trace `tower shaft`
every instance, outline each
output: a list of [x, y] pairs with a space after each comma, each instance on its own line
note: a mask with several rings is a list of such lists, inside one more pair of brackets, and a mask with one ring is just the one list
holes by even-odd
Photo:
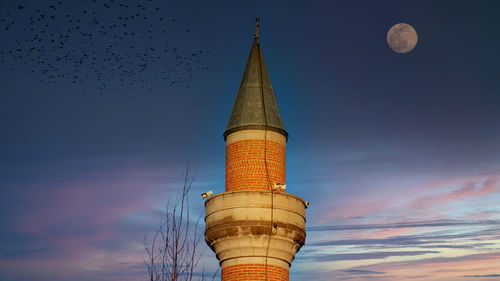
[[275, 184], [285, 184], [285, 176], [286, 138], [282, 134], [272, 131], [250, 129], [238, 131], [231, 134], [226, 137], [226, 191], [243, 190], [253, 189], [254, 190], [271, 190]]
[[226, 143], [226, 191], [212, 196], [205, 201], [206, 213], [205, 220], [206, 224], [205, 237], [207, 243], [216, 254], [222, 268], [222, 281], [270, 280], [275, 281], [287, 281], [289, 277], [289, 269], [296, 253], [305, 244], [305, 213], [306, 203], [298, 196], [284, 192], [286, 143], [288, 135], [284, 128], [260, 46], [257, 24], [255, 38], [224, 136]]

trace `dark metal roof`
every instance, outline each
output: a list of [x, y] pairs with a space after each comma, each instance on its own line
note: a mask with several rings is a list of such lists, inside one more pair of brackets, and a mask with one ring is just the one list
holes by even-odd
[[224, 138], [231, 133], [241, 130], [248, 129], [265, 129], [275, 131], [280, 133], [287, 137], [288, 135], [284, 128], [267, 69], [259, 42], [258, 24], [254, 42], [247, 62], [227, 126], [224, 134]]

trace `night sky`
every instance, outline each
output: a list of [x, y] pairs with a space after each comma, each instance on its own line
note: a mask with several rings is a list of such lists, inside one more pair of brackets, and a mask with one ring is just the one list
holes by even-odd
[[[284, 124], [290, 136], [287, 145], [287, 191], [311, 202], [307, 211], [307, 240], [291, 267], [290, 280], [354, 280], [490, 281], [500, 279], [500, 1], [209, 1], [54, 0], [50, 1], [3, 1], [0, 10], [0, 280], [135, 280], [147, 279], [143, 259], [143, 237], [156, 229], [167, 198], [180, 189], [187, 164], [196, 175], [190, 201], [193, 215], [204, 211], [200, 193], [205, 191], [224, 192], [225, 154], [224, 132], [253, 39], [255, 16], [261, 17], [260, 40]], [[416, 49], [404, 55], [393, 51], [387, 46], [386, 35], [391, 26], [402, 21], [413, 26], [419, 35]], [[217, 269], [216, 256], [204, 245], [204, 264], [209, 271]]]

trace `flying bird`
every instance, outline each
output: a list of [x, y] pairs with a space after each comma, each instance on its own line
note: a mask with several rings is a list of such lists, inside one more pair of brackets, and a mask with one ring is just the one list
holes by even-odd
[[[171, 26], [164, 23], [164, 15], [153, 16], [152, 12], [159, 13], [161, 0], [144, 2], [139, 0], [116, 3], [112, 0], [102, 4], [94, 0], [83, 7], [79, 7], [72, 2], [60, 1], [44, 5], [29, 7], [19, 4], [0, 17], [2, 37], [12, 42], [0, 46], [0, 67], [11, 66], [10, 71], [15, 71], [16, 60], [23, 64], [32, 64], [27, 73], [38, 77], [41, 82], [54, 84], [67, 82], [87, 88], [95, 81], [107, 81], [98, 86], [96, 90], [102, 94], [106, 92], [135, 91], [145, 89], [149, 92], [163, 80], [170, 86], [186, 82], [197, 73], [209, 69], [198, 59], [193, 61], [192, 57], [210, 53], [208, 51], [180, 48], [162, 43], [166, 40], [175, 42], [176, 38], [170, 38], [168, 30], [183, 28], [179, 25]], [[171, 23], [176, 23], [176, 19], [171, 19]], [[188, 34], [192, 30], [184, 28]], [[135, 54], [129, 52], [135, 50]]]

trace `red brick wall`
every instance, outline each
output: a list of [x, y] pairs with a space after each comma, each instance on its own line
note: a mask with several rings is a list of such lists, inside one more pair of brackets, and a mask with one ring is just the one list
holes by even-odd
[[[226, 146], [226, 191], [256, 189], [268, 189], [276, 183], [285, 183], [285, 157], [286, 149], [285, 145], [274, 141], [267, 141], [255, 139], [251, 140], [243, 140], [232, 143]], [[264, 159], [265, 153], [266, 155], [268, 172], [270, 181], [270, 187], [266, 173], [266, 167]]]
[[224, 281], [289, 281], [289, 270], [278, 266], [272, 265], [267, 265], [267, 280], [266, 277], [266, 264], [243, 264], [241, 265], [235, 265], [227, 267], [222, 270], [222, 275], [221, 280]]

